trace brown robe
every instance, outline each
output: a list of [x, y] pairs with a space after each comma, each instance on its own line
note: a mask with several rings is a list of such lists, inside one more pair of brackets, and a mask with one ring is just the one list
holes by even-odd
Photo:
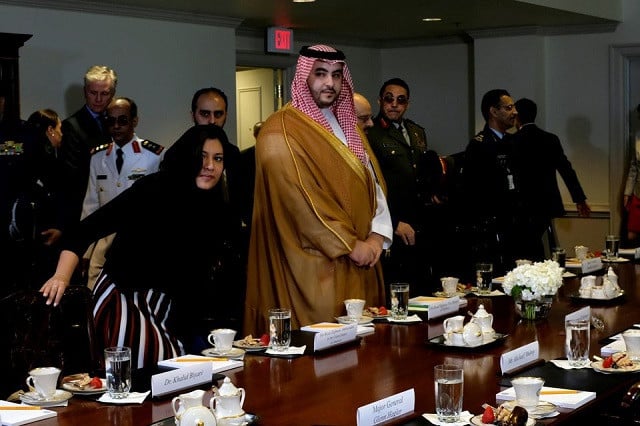
[[[247, 292], [245, 310], [245, 334], [259, 335], [267, 331], [268, 309], [272, 307], [287, 307], [292, 309], [292, 329], [321, 321], [334, 321], [335, 317], [345, 314], [344, 300], [350, 298], [364, 298], [367, 306], [381, 306], [385, 299], [382, 271], [379, 261], [374, 268], [359, 268], [348, 256], [355, 246], [356, 240], [365, 240], [371, 231], [371, 223], [376, 211], [375, 184], [371, 174], [338, 138], [302, 112], [288, 105], [272, 115], [263, 125], [256, 146], [256, 173], [252, 230], [249, 250]], [[363, 134], [361, 135], [382, 189], [386, 189], [380, 170]]]

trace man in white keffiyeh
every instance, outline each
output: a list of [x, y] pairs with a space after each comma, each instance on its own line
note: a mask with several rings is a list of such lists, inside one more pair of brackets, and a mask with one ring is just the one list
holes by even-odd
[[287, 307], [292, 309], [292, 327], [296, 328], [320, 321], [330, 321], [344, 314], [344, 300], [350, 298], [364, 298], [369, 306], [379, 306], [385, 303], [384, 284], [379, 260], [382, 250], [390, 244], [393, 232], [384, 192], [385, 182], [364, 134], [358, 127], [353, 100], [353, 83], [342, 52], [328, 46], [316, 45], [302, 48], [292, 86], [292, 101], [270, 117], [262, 126], [256, 145], [256, 174], [252, 231], [249, 253], [245, 325], [245, 334], [258, 335], [266, 331], [266, 313], [270, 307]]

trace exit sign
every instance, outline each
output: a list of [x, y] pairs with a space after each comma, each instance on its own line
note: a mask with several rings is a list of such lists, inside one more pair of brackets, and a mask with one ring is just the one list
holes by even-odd
[[267, 30], [267, 52], [274, 53], [293, 53], [293, 32], [291, 29], [280, 27], [269, 27]]

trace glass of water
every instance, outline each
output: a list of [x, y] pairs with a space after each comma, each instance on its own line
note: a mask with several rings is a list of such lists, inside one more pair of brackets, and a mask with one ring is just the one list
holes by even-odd
[[127, 397], [131, 388], [131, 349], [128, 347], [111, 347], [104, 350], [107, 388], [110, 397], [117, 399], [122, 399]]
[[481, 294], [487, 294], [491, 293], [492, 289], [492, 281], [493, 265], [490, 263], [476, 263], [476, 277], [478, 293]]
[[437, 418], [440, 422], [449, 423], [459, 422], [463, 404], [464, 371], [462, 367], [450, 364], [445, 364], [441, 365], [435, 365], [434, 370], [435, 402]]
[[565, 330], [566, 334], [565, 343], [565, 352], [570, 365], [574, 367], [585, 367], [589, 365], [590, 337], [590, 321], [586, 319], [578, 319], [574, 320], [567, 320], [565, 323]]
[[270, 349], [277, 351], [285, 351], [289, 348], [291, 340], [291, 310], [287, 308], [273, 308], [268, 311], [269, 319], [269, 327], [270, 341], [269, 345]]
[[619, 248], [619, 242], [620, 244], [619, 236], [615, 235], [606, 235], [606, 260], [617, 260], [618, 256]]
[[409, 292], [409, 283], [390, 283], [391, 309], [391, 314], [393, 319], [400, 320], [406, 319], [408, 314]]

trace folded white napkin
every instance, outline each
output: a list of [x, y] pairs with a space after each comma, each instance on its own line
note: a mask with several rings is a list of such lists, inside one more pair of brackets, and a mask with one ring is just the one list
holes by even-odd
[[430, 422], [435, 425], [450, 426], [459, 426], [468, 425], [471, 419], [474, 415], [467, 411], [463, 411], [460, 415], [460, 422], [448, 423], [440, 422], [436, 414], [426, 413], [421, 415]]
[[276, 355], [303, 355], [306, 348], [306, 345], [300, 347], [290, 346], [285, 350], [281, 351], [276, 351], [272, 349], [267, 349], [266, 352], [267, 354]]
[[142, 404], [148, 395], [149, 395], [150, 391], [144, 392], [130, 392], [126, 398], [116, 399], [111, 397], [108, 392], [105, 393], [97, 400], [104, 403], [123, 404]]
[[578, 369], [591, 368], [590, 365], [585, 366], [581, 367], [572, 366], [570, 365], [568, 360], [555, 359], [549, 361], [553, 363], [553, 364], [560, 368], [568, 370], [573, 369]]
[[387, 317], [388, 322], [407, 323], [418, 322], [422, 322], [422, 319], [416, 314], [408, 316], [404, 319], [394, 319], [391, 317]]

